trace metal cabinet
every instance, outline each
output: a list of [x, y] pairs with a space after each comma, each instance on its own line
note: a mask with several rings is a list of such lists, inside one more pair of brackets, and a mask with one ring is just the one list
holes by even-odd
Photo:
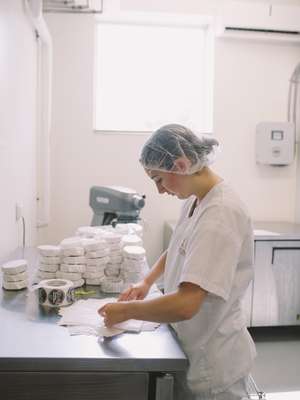
[[50, 400], [54, 399], [59, 400], [80, 400], [84, 399], [93, 400], [148, 400], [148, 374], [144, 373], [115, 373], [61, 372], [7, 372], [0, 372], [0, 382], [1, 392], [4, 398], [8, 400]]
[[[250, 284], [243, 299], [243, 306], [249, 327], [262, 326], [277, 326], [300, 325], [300, 224], [289, 223], [285, 222], [262, 222], [254, 222], [255, 246], [255, 274], [254, 279]], [[168, 221], [165, 226], [164, 233], [164, 248], [167, 248], [173, 231], [175, 226], [175, 221]]]
[[249, 316], [249, 297], [250, 299], [250, 309], [249, 326], [277, 326], [300, 325], [300, 240], [275, 240], [273, 241], [255, 240], [255, 273], [253, 285], [249, 288], [246, 306]]

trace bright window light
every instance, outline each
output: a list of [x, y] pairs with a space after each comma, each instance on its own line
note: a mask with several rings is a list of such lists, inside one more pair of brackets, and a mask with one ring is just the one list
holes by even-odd
[[140, 133], [152, 131], [162, 125], [168, 123], [180, 123], [188, 126], [198, 132], [212, 132], [212, 118], [213, 44], [211, 28], [209, 24], [174, 24], [137, 23], [106, 21], [99, 21], [96, 28], [95, 98], [95, 104], [94, 127], [96, 131], [134, 132]]

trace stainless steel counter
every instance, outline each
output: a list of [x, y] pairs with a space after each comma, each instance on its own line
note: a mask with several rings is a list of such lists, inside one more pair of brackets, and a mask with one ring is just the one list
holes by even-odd
[[298, 224], [287, 222], [274, 222], [254, 221], [253, 226], [254, 224], [254, 235], [256, 240], [300, 240], [300, 224]]
[[[164, 324], [154, 331], [137, 333], [125, 333], [110, 339], [100, 339], [96, 337], [84, 336], [70, 336], [66, 328], [58, 326], [56, 322], [59, 318], [55, 309], [46, 309], [38, 305], [36, 295], [25, 289], [18, 292], [7, 291], [1, 288], [0, 293], [0, 382], [2, 372], [44, 372], [48, 371], [65, 372], [79, 371], [84, 372], [144, 372], [148, 374], [152, 372], [163, 373], [184, 371], [187, 367], [187, 360], [170, 328]], [[10, 259], [24, 258], [28, 260], [31, 273], [36, 267], [37, 255], [35, 250], [27, 248], [24, 253], [19, 249]], [[99, 290], [93, 297], [104, 297]], [[94, 286], [89, 288], [95, 290]]]

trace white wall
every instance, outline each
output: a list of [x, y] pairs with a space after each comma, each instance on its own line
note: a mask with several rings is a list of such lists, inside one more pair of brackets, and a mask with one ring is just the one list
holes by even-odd
[[[56, 243], [66, 236], [72, 235], [78, 226], [90, 224], [92, 214], [87, 202], [91, 185], [120, 184], [134, 188], [147, 196], [145, 209], [141, 213], [148, 222], [145, 241], [150, 263], [158, 256], [162, 246], [163, 225], [165, 220], [176, 218], [181, 204], [178, 200], [157, 194], [153, 185], [144, 174], [138, 163], [139, 151], [148, 136], [124, 135], [112, 135], [93, 133], [92, 126], [93, 59], [94, 41], [93, 17], [85, 15], [48, 15], [46, 17], [53, 38], [54, 50], [54, 72], [53, 123], [51, 143], [52, 164], [51, 175], [52, 182], [51, 209], [52, 220], [50, 226], [40, 232], [40, 242]], [[214, 134], [221, 142], [223, 150], [215, 165], [216, 170], [233, 185], [247, 203], [255, 220], [294, 221], [295, 215], [296, 164], [281, 168], [256, 166], [254, 155], [255, 124], [264, 120], [286, 120], [288, 80], [300, 56], [300, 46], [284, 44], [217, 39], [215, 49]], [[125, 0], [121, 2], [122, 9], [141, 9], [155, 11], [214, 13], [217, 1], [143, 1]]]
[[249, 206], [252, 215], [255, 220], [280, 221], [294, 221], [295, 216], [296, 176], [296, 162], [289, 166], [284, 167], [264, 166], [255, 163], [255, 127], [258, 122], [265, 121], [286, 121], [287, 115], [287, 99], [289, 79], [295, 66], [300, 59], [300, 47], [283, 44], [239, 41], [219, 39], [216, 44], [215, 99], [215, 134], [222, 144], [223, 151], [216, 163], [217, 170], [230, 181]]
[[170, 208], [170, 199], [156, 195], [154, 186], [148, 180], [138, 162], [139, 151], [147, 136], [142, 135], [111, 135], [96, 133], [92, 131], [93, 85], [93, 48], [94, 38], [93, 17], [86, 15], [50, 15], [45, 16], [53, 39], [54, 54], [53, 87], [53, 111], [51, 145], [51, 223], [48, 228], [40, 230], [40, 243], [57, 243], [63, 238], [74, 234], [77, 227], [90, 224], [92, 217], [92, 212], [89, 206], [89, 188], [94, 185], [120, 185], [132, 187], [142, 194], [146, 194], [146, 209], [141, 213], [151, 227], [146, 234], [148, 252], [152, 259], [156, 256], [162, 245], [161, 240], [161, 233], [165, 219], [173, 218], [179, 208], [179, 203], [174, 198]]
[[36, 240], [36, 141], [35, 133], [36, 115], [36, 46], [34, 33], [25, 15], [22, 1], [18, 0], [0, 1], [0, 134], [0, 258], [4, 257], [22, 243], [22, 231], [21, 222], [16, 222], [15, 206], [17, 202], [23, 205], [24, 215], [26, 222], [27, 245], [35, 244]]

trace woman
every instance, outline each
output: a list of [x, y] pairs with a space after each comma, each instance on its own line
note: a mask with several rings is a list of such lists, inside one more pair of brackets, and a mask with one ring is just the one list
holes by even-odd
[[[255, 355], [255, 346], [247, 330], [241, 306], [241, 300], [253, 276], [253, 232], [250, 218], [243, 204], [222, 178], [215, 174], [209, 166], [213, 160], [218, 143], [215, 139], [197, 136], [188, 129], [180, 125], [174, 124], [164, 126], [155, 132], [143, 147], [140, 161], [149, 177], [154, 181], [159, 192], [174, 195], [181, 199], [186, 199], [167, 251], [163, 253], [144, 280], [125, 291], [120, 297], [119, 302], [107, 304], [99, 311], [108, 327], [131, 318], [150, 321], [171, 323], [189, 360], [187, 383], [195, 399], [235, 400], [247, 397], [246, 383]], [[164, 278], [164, 295], [156, 299], [144, 300], [151, 286], [162, 273]]]

